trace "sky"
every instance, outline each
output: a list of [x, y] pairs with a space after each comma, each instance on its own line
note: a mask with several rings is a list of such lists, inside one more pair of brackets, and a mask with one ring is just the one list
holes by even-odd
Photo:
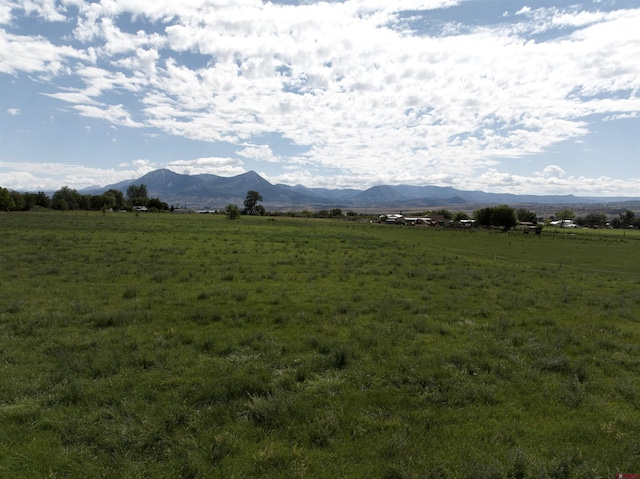
[[0, 0], [0, 187], [23, 191], [52, 191], [66, 185], [79, 190], [138, 178], [154, 169], [167, 168], [178, 173], [232, 176], [253, 170], [272, 183], [331, 188], [364, 188], [385, 184], [431, 185], [514, 194], [572, 194], [580, 196], [640, 196], [640, 3], [636, 0], [271, 0]]

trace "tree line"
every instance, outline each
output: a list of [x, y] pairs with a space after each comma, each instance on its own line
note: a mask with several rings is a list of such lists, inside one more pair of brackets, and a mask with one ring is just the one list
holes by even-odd
[[640, 229], [640, 216], [638, 219], [634, 212], [627, 209], [619, 211], [617, 215], [609, 219], [604, 213], [590, 213], [583, 216], [576, 216], [570, 208], [557, 212], [554, 219], [561, 220], [570, 219], [577, 225], [581, 227], [598, 228], [609, 227], [617, 229], [622, 228], [627, 228], [631, 227]]
[[23, 193], [0, 187], [0, 211], [27, 211], [39, 208], [44, 208], [62, 211], [81, 210], [104, 211], [110, 210], [123, 211], [130, 211], [137, 207], [144, 207], [152, 211], [161, 211], [170, 209], [166, 203], [157, 198], [149, 197], [148, 191], [145, 184], [138, 185], [132, 184], [127, 189], [126, 194], [113, 188], [99, 195], [84, 195], [72, 188], [65, 186], [54, 192], [51, 197], [42, 191], [35, 193]]
[[[174, 209], [160, 199], [149, 197], [146, 185], [130, 184], [125, 193], [112, 188], [100, 195], [82, 195], [77, 190], [64, 186], [58, 190], [50, 197], [42, 191], [35, 193], [22, 193], [0, 187], [0, 211], [26, 211], [38, 208], [45, 208], [64, 211], [79, 210], [108, 211], [106, 210], [129, 211], [137, 207], [144, 207], [151, 211], [164, 211]], [[521, 223], [538, 224], [538, 216], [533, 212], [525, 208], [514, 209], [506, 204], [474, 210], [472, 217], [463, 212], [451, 212], [445, 209], [417, 213], [417, 215], [439, 215], [454, 223], [474, 218], [476, 226], [497, 227], [508, 230]], [[242, 211], [237, 205], [228, 204], [223, 211], [229, 219], [236, 219], [243, 215], [280, 215], [284, 214], [314, 218], [354, 218], [362, 216], [352, 211], [344, 212], [339, 208], [314, 212], [307, 210], [297, 213], [267, 212], [263, 206], [259, 204], [263, 199], [258, 191], [248, 190]], [[633, 211], [626, 209], [610, 219], [603, 213], [591, 213], [578, 217], [571, 209], [563, 209], [551, 216], [551, 220], [571, 220], [580, 227], [599, 228], [609, 227], [614, 228], [640, 228], [640, 220]]]
[[[640, 228], [640, 218], [636, 218], [633, 211], [626, 209], [610, 219], [603, 213], [590, 213], [583, 216], [575, 215], [573, 211], [569, 209], [564, 209], [557, 212], [549, 218], [552, 220], [570, 220], [578, 226], [589, 228], [604, 228], [608, 227], [615, 228]], [[517, 209], [517, 210], [506, 205], [484, 208], [474, 211], [474, 217], [477, 225], [482, 226], [488, 226], [501, 227], [506, 230], [516, 226], [519, 223], [530, 223], [534, 225], [538, 225], [538, 219], [536, 214], [524, 208]]]

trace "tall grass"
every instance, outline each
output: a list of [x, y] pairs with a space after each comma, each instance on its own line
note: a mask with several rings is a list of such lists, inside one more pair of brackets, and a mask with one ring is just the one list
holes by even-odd
[[211, 216], [46, 213], [1, 214], [0, 282], [0, 477], [319, 477], [580, 478], [639, 472], [640, 452], [635, 434], [640, 427], [640, 320], [640, 271], [637, 266], [638, 238], [628, 237], [499, 234], [479, 231], [465, 232], [316, 220], [245, 218], [233, 223]]

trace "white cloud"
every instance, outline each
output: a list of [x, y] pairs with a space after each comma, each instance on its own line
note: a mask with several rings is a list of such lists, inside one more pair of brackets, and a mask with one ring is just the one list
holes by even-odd
[[550, 178], [554, 177], [558, 178], [562, 178], [565, 176], [565, 172], [560, 166], [554, 165], [548, 165], [540, 172], [533, 173], [537, 176], [545, 178]]
[[[567, 176], [561, 167], [550, 165], [531, 177], [500, 172], [492, 168], [476, 178], [463, 177], [459, 175], [436, 172], [424, 177], [391, 171], [372, 180], [362, 177], [353, 178], [349, 175], [339, 174], [323, 176], [306, 169], [297, 169], [281, 175], [270, 175], [264, 172], [258, 172], [271, 183], [302, 184], [311, 187], [342, 188], [365, 188], [378, 184], [416, 184], [416, 178], [423, 178], [426, 184], [436, 184], [455, 187], [462, 190], [505, 191], [517, 194], [560, 195], [569, 192], [579, 196], [637, 196], [637, 185], [640, 181], [640, 177], [623, 180], [603, 176], [596, 178]], [[117, 169], [90, 168], [80, 165], [3, 162], [0, 166], [0, 185], [6, 188], [24, 191], [53, 191], [65, 185], [77, 189], [93, 186], [104, 186], [125, 180], [136, 179], [162, 166], [148, 160], [134, 160], [133, 162], [120, 164]], [[177, 160], [169, 163], [164, 167], [181, 174], [212, 174], [222, 176], [234, 176], [246, 172], [241, 161], [233, 158], [210, 157], [190, 160]], [[5, 173], [2, 169], [15, 169]]]
[[486, 172], [475, 178], [452, 174], [436, 173], [422, 177], [416, 175], [412, 177], [394, 176], [393, 173], [375, 178], [371, 181], [358, 181], [363, 179], [358, 177], [354, 183], [354, 178], [348, 175], [320, 176], [308, 170], [297, 170], [280, 175], [261, 174], [273, 184], [282, 183], [291, 185], [300, 184], [311, 187], [334, 188], [357, 188], [364, 189], [374, 185], [389, 184], [417, 184], [416, 179], [425, 180], [423, 184], [436, 184], [442, 186], [451, 186], [460, 190], [506, 192], [514, 194], [565, 195], [569, 192], [577, 196], [622, 196], [637, 197], [637, 187], [640, 177], [622, 180], [604, 176], [596, 178], [578, 177], [564, 177], [564, 172], [560, 169], [556, 171], [549, 170], [546, 177], [538, 173], [532, 177], [507, 173], [490, 168]]
[[113, 168], [94, 168], [81, 165], [72, 165], [60, 163], [53, 163], [13, 162], [3, 161], [0, 165], [0, 183], [3, 187], [23, 191], [31, 191], [42, 190], [49, 191], [58, 189], [65, 185], [75, 189], [80, 189], [92, 186], [104, 186], [128, 179], [135, 179], [155, 169], [148, 166], [141, 166], [130, 168], [117, 169]]
[[281, 160], [278, 157], [274, 155], [269, 145], [261, 145], [259, 146], [255, 146], [247, 147], [237, 152], [238, 155], [243, 157], [257, 160], [261, 161], [272, 162], [277, 162]]
[[13, 15], [11, 14], [12, 6], [11, 2], [0, 2], [0, 25], [6, 25], [10, 24], [13, 19]]
[[534, 10], [529, 7], [524, 7], [515, 14], [518, 15], [523, 15], [533, 20], [527, 24], [520, 25], [521, 28], [525, 28], [538, 33], [554, 28], [573, 28], [582, 27], [619, 17], [625, 17], [624, 10], [612, 12], [594, 11], [590, 11], [580, 10], [579, 6], [575, 5], [563, 8], [553, 7], [539, 8]]
[[20, 191], [53, 190], [57, 189], [61, 186], [59, 180], [55, 178], [48, 178], [37, 176], [27, 171], [19, 171], [2, 172], [0, 170], [0, 185], [5, 188]]
[[[160, 0], [114, 0], [99, 2], [28, 0], [19, 8], [46, 21], [66, 21], [75, 26], [73, 36], [85, 49], [58, 46], [42, 36], [20, 36], [0, 30], [0, 72], [58, 75], [57, 90], [47, 95], [66, 103], [80, 115], [120, 126], [150, 129], [195, 140], [237, 144], [236, 156], [270, 163], [281, 162], [301, 168], [300, 177], [309, 182], [309, 171], [338, 170], [332, 180], [363, 184], [413, 180], [463, 185], [476, 182], [492, 189], [526, 187], [518, 176], [499, 172], [507, 162], [525, 155], [545, 152], [558, 143], [582, 138], [590, 132], [589, 115], [601, 115], [609, 119], [631, 117], [640, 111], [640, 36], [640, 9], [589, 11], [579, 6], [539, 8], [523, 7], [503, 25], [461, 28], [456, 34], [436, 36], [394, 29], [399, 12], [440, 8], [460, 3], [453, 0], [437, 0], [312, 2], [301, 6], [278, 5], [258, 0], [230, 0], [213, 2]], [[238, 173], [243, 164], [222, 163], [182, 159], [168, 165], [181, 171]], [[298, 156], [275, 155], [269, 145], [253, 146], [269, 135], [281, 137], [307, 152]], [[132, 33], [121, 24], [127, 14], [146, 27]], [[554, 39], [532, 41], [531, 36], [554, 31]], [[11, 10], [0, 9], [0, 22], [10, 20]], [[68, 18], [72, 4], [80, 10], [78, 18]], [[533, 176], [547, 177], [556, 171], [546, 170]]]
[[0, 73], [13, 74], [20, 72], [35, 72], [50, 75], [55, 75], [65, 72], [69, 72], [68, 59], [76, 59], [80, 60], [89, 58], [87, 53], [68, 46], [58, 46], [39, 36], [32, 36], [14, 35], [0, 28]]
[[131, 162], [130, 165], [138, 170], [146, 170], [151, 171], [159, 166], [158, 164], [151, 161], [147, 159], [138, 159]]
[[631, 111], [633, 112], [613, 115], [607, 116], [603, 118], [603, 121], [613, 121], [622, 119], [639, 118], [640, 116], [640, 111]]
[[63, 22], [67, 20], [66, 14], [66, 4], [78, 3], [68, 1], [56, 2], [56, 0], [22, 0], [18, 3], [17, 1], [13, 6], [15, 8], [22, 8], [26, 15], [35, 15], [43, 20], [51, 22]]
[[20, 109], [16, 108], [8, 108], [7, 111], [7, 113], [13, 116], [16, 116], [20, 114]]
[[81, 115], [86, 117], [103, 119], [115, 125], [121, 125], [129, 127], [141, 127], [145, 125], [132, 120], [130, 114], [125, 110], [124, 106], [120, 104], [120, 105], [101, 106], [85, 105], [75, 105], [74, 109], [78, 111]]
[[190, 175], [201, 174], [212, 174], [220, 176], [235, 176], [245, 172], [242, 161], [232, 158], [208, 157], [206, 158], [200, 158], [189, 160], [178, 160], [168, 163], [167, 168], [177, 173]]

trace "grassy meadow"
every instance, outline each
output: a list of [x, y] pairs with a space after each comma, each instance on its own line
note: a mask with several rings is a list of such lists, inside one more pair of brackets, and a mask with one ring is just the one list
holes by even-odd
[[483, 231], [459, 231], [324, 220], [244, 217], [235, 222], [213, 215], [63, 213], [35, 212], [0, 215], [0, 477], [15, 478], [497, 478], [614, 478], [616, 473], [640, 474], [640, 235], [544, 229], [541, 236]]

